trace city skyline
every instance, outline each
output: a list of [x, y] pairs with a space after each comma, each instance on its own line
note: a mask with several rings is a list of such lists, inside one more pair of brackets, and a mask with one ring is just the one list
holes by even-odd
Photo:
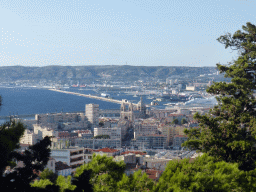
[[2, 0], [0, 4], [0, 14], [2, 19], [0, 57], [0, 66], [12, 66], [16, 65], [27, 66], [68, 65], [72, 66], [89, 65], [118, 65], [151, 66], [187, 66], [191, 67], [214, 66], [219, 62], [223, 64], [227, 63], [237, 56], [236, 52], [232, 52], [216, 41], [219, 36], [229, 32], [232, 34], [248, 22], [254, 23], [255, 17], [254, 13], [255, 3], [251, 1], [222, 1], [218, 0], [210, 1], [197, 0], [192, 2], [187, 0], [181, 1], [169, 1], [165, 0], [153, 1], [134, 0], [108, 1], [99, 0], [95, 1], [68, 0], [62, 1], [58, 0], [48, 1], [39, 0], [35, 1], [27, 0], [20, 1], [16, 0]]

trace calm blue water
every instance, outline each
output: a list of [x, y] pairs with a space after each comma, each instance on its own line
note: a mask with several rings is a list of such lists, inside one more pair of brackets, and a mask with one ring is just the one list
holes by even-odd
[[[3, 102], [0, 111], [0, 116], [19, 115], [25, 115], [46, 113], [50, 113], [61, 112], [63, 109], [63, 112], [76, 112], [85, 110], [85, 105], [91, 103], [99, 104], [100, 109], [119, 109], [120, 105], [118, 104], [102, 101], [74, 95], [50, 91], [46, 89], [26, 88], [0, 88], [0, 94], [2, 97]], [[127, 95], [123, 93], [116, 94], [110, 93], [111, 97], [118, 100], [127, 99], [132, 102], [137, 103], [140, 99], [140, 97], [134, 97], [131, 95]], [[92, 90], [80, 90], [77, 88], [71, 88], [67, 90], [87, 94], [97, 94]], [[152, 101], [144, 97], [143, 98], [144, 103], [148, 104]]]
[[51, 91], [45, 89], [25, 88], [0, 88], [0, 94], [2, 97], [2, 106], [0, 110], [0, 116], [17, 115], [24, 115], [35, 114], [60, 112], [61, 112], [63, 108], [63, 112], [70, 112], [85, 111], [85, 105], [91, 103], [99, 104], [100, 109], [116, 109], [121, 108], [119, 104], [112, 103], [78, 96], [67, 94]]

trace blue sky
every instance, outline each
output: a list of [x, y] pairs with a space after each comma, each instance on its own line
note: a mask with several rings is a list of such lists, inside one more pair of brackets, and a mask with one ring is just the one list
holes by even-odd
[[251, 0], [137, 0], [22, 0], [0, 0], [0, 16], [1, 20], [0, 33], [0, 66], [9, 66], [13, 65], [30, 66], [65, 65], [77, 66], [82, 65], [122, 65], [149, 66], [215, 66], [219, 62], [224, 64], [237, 57], [237, 53], [225, 48], [215, 39], [228, 32], [233, 33], [239, 29], [248, 22], [255, 24], [256, 8], [256, 2]]

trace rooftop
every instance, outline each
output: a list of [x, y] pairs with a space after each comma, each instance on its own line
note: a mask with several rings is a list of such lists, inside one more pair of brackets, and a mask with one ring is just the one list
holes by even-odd
[[61, 170], [67, 169], [71, 167], [66, 164], [60, 161], [59, 161], [55, 163], [55, 169], [56, 171]]
[[101, 148], [103, 149], [94, 150], [94, 152], [98, 152], [111, 153], [117, 152], [120, 150], [108, 148]]

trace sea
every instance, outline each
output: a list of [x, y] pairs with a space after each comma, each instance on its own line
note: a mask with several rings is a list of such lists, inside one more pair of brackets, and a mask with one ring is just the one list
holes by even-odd
[[[113, 103], [94, 99], [79, 96], [75, 95], [52, 91], [46, 89], [30, 87], [0, 87], [0, 94], [2, 98], [2, 105], [0, 108], [0, 117], [13, 116], [41, 114], [49, 113], [70, 112], [85, 112], [85, 105], [92, 103], [99, 104], [99, 109], [120, 109], [120, 104]], [[120, 100], [125, 99], [134, 103], [139, 102], [140, 98], [135, 96], [126, 94], [122, 92], [116, 92], [114, 93], [110, 93], [111, 98]], [[99, 93], [89, 89], [70, 88], [65, 90], [79, 93], [95, 95], [99, 95]], [[146, 104], [150, 104], [151, 100], [144, 96], [142, 101]]]

